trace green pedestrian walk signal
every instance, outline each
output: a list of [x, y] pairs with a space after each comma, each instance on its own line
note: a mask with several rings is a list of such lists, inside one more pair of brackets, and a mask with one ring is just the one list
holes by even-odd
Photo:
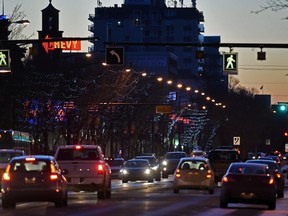
[[223, 71], [227, 74], [238, 74], [238, 53], [234, 52], [229, 52], [231, 53], [224, 53], [223, 56]]
[[8, 50], [0, 50], [0, 73], [5, 72], [11, 72], [10, 63], [10, 51]]

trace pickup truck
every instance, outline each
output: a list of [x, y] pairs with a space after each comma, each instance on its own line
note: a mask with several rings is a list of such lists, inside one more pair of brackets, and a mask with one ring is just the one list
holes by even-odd
[[111, 170], [109, 166], [105, 161], [102, 151], [100, 147], [96, 145], [66, 145], [64, 146], [60, 146], [58, 147], [54, 156], [55, 160], [59, 163], [60, 169], [64, 171], [67, 180], [67, 184], [68, 190], [73, 191], [87, 191], [92, 192], [97, 191], [97, 195], [98, 199], [102, 199], [111, 198]]

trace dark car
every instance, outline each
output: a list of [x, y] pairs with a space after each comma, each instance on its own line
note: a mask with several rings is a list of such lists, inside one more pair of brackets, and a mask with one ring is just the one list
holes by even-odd
[[160, 166], [158, 159], [154, 156], [137, 156], [134, 158], [139, 159], [145, 159], [149, 161], [150, 166], [151, 166], [154, 178], [157, 181], [161, 181], [161, 172], [162, 174]]
[[276, 194], [277, 188], [275, 180], [273, 176], [269, 175], [269, 169], [268, 165], [264, 164], [236, 162], [230, 165], [225, 175], [223, 176], [221, 184], [220, 205], [221, 208], [227, 208], [229, 203], [240, 203], [259, 204], [263, 204], [268, 205], [269, 210], [274, 210], [276, 207]]
[[175, 151], [173, 152], [167, 152], [163, 160], [161, 165], [162, 169], [162, 177], [167, 179], [169, 174], [174, 174], [174, 173], [179, 162], [181, 158], [186, 157], [187, 157], [187, 154], [185, 152], [179, 151]]
[[122, 178], [122, 183], [126, 183], [129, 181], [133, 181], [144, 180], [149, 182], [153, 182], [153, 173], [148, 160], [144, 159], [130, 159], [124, 163], [124, 165], [120, 172], [121, 180]]
[[14, 157], [9, 163], [3, 175], [2, 180], [1, 186], [2, 196], [2, 207], [6, 209], [7, 208], [15, 208], [17, 202], [26, 202], [43, 201], [54, 202], [56, 207], [60, 207], [67, 206], [67, 183], [66, 179], [61, 172], [57, 163], [52, 156], [36, 155], [24, 156]]
[[210, 151], [209, 150], [208, 156], [207, 156], [210, 162], [210, 163], [215, 175], [215, 182], [220, 182], [222, 178], [222, 177], [226, 172], [231, 163], [235, 162], [239, 162], [242, 160], [238, 151], [233, 149], [215, 149]]
[[280, 166], [278, 165], [276, 161], [272, 160], [263, 160], [257, 159], [259, 160], [249, 160], [245, 161], [248, 163], [252, 163], [267, 164], [269, 168], [270, 175], [272, 175], [275, 179], [277, 186], [277, 196], [278, 198], [282, 198], [284, 197], [285, 181], [285, 177], [282, 171], [281, 170]]
[[111, 178], [114, 179], [120, 178], [120, 171], [122, 167], [124, 164], [124, 159], [122, 158], [109, 158], [104, 160], [109, 164], [111, 171]]

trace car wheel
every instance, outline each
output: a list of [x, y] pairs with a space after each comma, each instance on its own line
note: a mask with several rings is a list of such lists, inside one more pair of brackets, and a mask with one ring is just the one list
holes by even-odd
[[227, 208], [228, 207], [228, 203], [227, 199], [226, 199], [222, 197], [220, 199], [220, 208]]
[[178, 188], [174, 188], [173, 191], [175, 194], [178, 194], [180, 190]]
[[284, 191], [281, 191], [277, 193], [277, 197], [279, 198], [283, 198], [284, 196]]
[[275, 199], [268, 204], [268, 209], [271, 210], [275, 210], [276, 206], [276, 199]]
[[97, 191], [97, 198], [100, 199], [106, 199], [107, 197], [107, 190], [108, 192], [107, 187], [105, 181], [104, 182], [102, 188]]
[[214, 188], [210, 188], [212, 189], [209, 189], [209, 194], [214, 194]]
[[162, 174], [162, 178], [168, 178], [168, 174], [164, 173]]
[[14, 208], [16, 207], [16, 202], [5, 198], [2, 198], [2, 207], [3, 209]]

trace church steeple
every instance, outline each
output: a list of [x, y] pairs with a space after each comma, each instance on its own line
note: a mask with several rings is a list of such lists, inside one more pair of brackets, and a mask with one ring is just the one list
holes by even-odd
[[49, 0], [49, 4], [46, 8], [42, 10], [42, 31], [38, 31], [39, 33], [39, 38], [42, 39], [49, 35], [50, 38], [55, 37], [62, 37], [62, 35], [63, 31], [59, 31], [59, 12], [61, 12], [52, 5], [52, 0]]

